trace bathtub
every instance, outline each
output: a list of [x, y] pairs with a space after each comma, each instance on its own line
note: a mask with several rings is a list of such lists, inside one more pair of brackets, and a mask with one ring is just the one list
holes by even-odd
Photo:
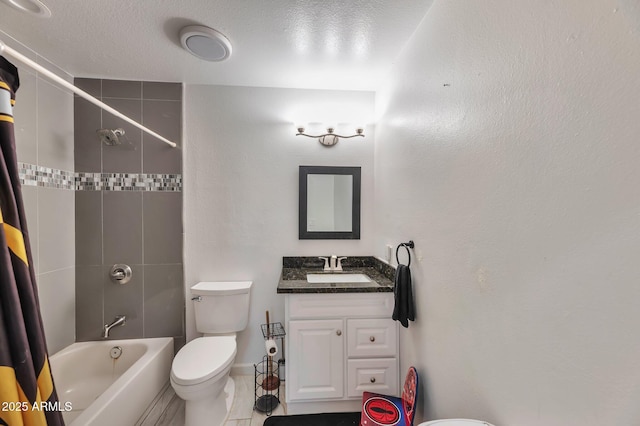
[[[51, 370], [62, 409], [65, 422], [68, 426], [134, 425], [154, 399], [168, 382], [174, 350], [173, 338], [152, 338], [148, 339], [114, 340], [75, 343], [63, 349], [50, 357]], [[110, 353], [114, 347], [120, 347], [122, 351], [118, 359], [113, 359]]]

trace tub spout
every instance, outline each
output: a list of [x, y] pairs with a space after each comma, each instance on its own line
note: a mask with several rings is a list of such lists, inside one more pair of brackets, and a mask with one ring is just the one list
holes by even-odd
[[118, 326], [124, 326], [126, 323], [126, 316], [122, 315], [118, 315], [112, 323], [104, 325], [103, 336], [105, 339], [109, 337], [109, 333], [112, 328]]

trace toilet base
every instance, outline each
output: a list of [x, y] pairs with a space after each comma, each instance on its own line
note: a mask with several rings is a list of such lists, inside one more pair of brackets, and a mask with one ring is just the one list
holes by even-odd
[[205, 399], [203, 400], [189, 400], [185, 401], [185, 426], [200, 426], [205, 424], [208, 426], [222, 426], [226, 420], [231, 409], [235, 393], [235, 381], [229, 376], [224, 388], [218, 398], [213, 401]]

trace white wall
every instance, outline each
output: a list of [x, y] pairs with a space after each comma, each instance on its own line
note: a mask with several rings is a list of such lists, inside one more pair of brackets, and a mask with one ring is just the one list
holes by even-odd
[[[52, 354], [75, 341], [75, 200], [73, 191], [61, 189], [36, 186], [23, 186], [22, 190], [39, 296], [40, 306], [49, 353]], [[14, 110], [16, 147], [19, 162], [27, 163], [60, 170], [73, 171], [74, 134], [73, 125], [73, 94], [59, 88], [18, 62], [6, 56], [19, 70], [20, 86], [16, 94], [16, 104]], [[68, 80], [73, 81], [70, 75], [0, 31], [3, 42]]]
[[[401, 334], [402, 368], [414, 363], [421, 373], [423, 410], [426, 418], [468, 417], [485, 419], [499, 425], [640, 425], [640, 371], [638, 367], [640, 306], [640, 199], [639, 136], [640, 62], [640, 8], [612, 0], [539, 1], [435, 1], [376, 97], [376, 209], [376, 254], [383, 243], [414, 239], [419, 260], [412, 269], [417, 303], [417, 321]], [[381, 210], [380, 205], [404, 207]]]
[[[184, 178], [185, 286], [187, 293], [187, 341], [196, 337], [189, 288], [199, 281], [254, 280], [248, 329], [239, 334], [237, 364], [248, 364], [258, 362], [265, 353], [259, 325], [265, 322], [265, 310], [270, 310], [272, 321], [284, 321], [284, 296], [276, 294], [283, 256], [370, 255], [373, 249], [373, 139], [371, 126], [365, 126], [366, 137], [342, 140], [332, 148], [321, 146], [317, 140], [295, 135], [295, 122], [323, 120], [327, 112], [344, 109], [342, 120], [360, 120], [364, 117], [373, 118], [374, 94], [369, 92], [318, 91], [308, 90], [186, 85], [184, 98], [185, 118]], [[360, 240], [330, 240], [322, 241], [298, 240], [298, 169], [300, 165], [362, 166], [362, 227]], [[351, 126], [338, 126], [335, 131], [355, 131], [356, 122]]]

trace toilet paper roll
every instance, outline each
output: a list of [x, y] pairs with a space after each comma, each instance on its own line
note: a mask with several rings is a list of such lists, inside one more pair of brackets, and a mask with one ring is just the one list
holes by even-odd
[[278, 348], [276, 343], [274, 339], [269, 339], [265, 341], [265, 345], [267, 354], [271, 357], [275, 356], [278, 352]]

